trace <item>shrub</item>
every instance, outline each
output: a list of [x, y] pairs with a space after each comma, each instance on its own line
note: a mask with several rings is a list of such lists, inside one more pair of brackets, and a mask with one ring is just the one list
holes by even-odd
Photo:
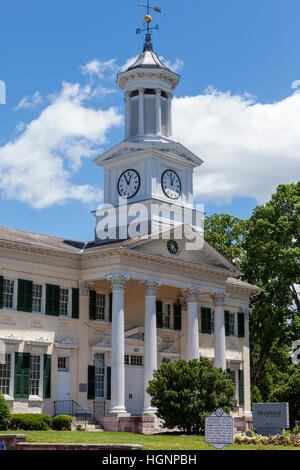
[[170, 429], [178, 428], [186, 432], [199, 433], [204, 430], [205, 418], [221, 407], [228, 414], [236, 404], [233, 398], [235, 391], [233, 384], [227, 372], [214, 367], [213, 363], [206, 358], [201, 358], [199, 361], [195, 359], [191, 361], [179, 360], [172, 363], [166, 363], [162, 364], [161, 369], [154, 372], [154, 378], [149, 383], [147, 391], [152, 397], [152, 406], [156, 407], [158, 416], [164, 421], [164, 426]]
[[53, 425], [52, 425], [54, 430], [62, 431], [64, 430], [69, 431], [71, 430], [72, 418], [71, 416], [67, 415], [58, 415], [53, 418]]
[[46, 431], [50, 429], [52, 424], [52, 420], [51, 416], [44, 414], [39, 414], [25, 413], [23, 414], [13, 414], [12, 417], [11, 423], [10, 425], [11, 429], [17, 429], [37, 431]]
[[4, 430], [8, 429], [11, 419], [11, 415], [9, 406], [4, 397], [0, 392], [0, 430]]

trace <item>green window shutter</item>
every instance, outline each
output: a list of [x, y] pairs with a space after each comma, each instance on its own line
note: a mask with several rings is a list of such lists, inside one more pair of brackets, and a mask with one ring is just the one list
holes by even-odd
[[238, 312], [238, 337], [244, 337], [245, 335], [245, 314], [242, 312]]
[[244, 404], [244, 372], [243, 370], [239, 370], [239, 404], [242, 405]]
[[95, 366], [90, 366], [89, 364], [88, 369], [88, 399], [92, 399], [91, 400], [95, 399]]
[[28, 398], [30, 393], [30, 353], [23, 353], [23, 398]]
[[14, 389], [14, 396], [17, 398], [28, 398], [30, 390], [30, 353], [15, 353], [15, 366]]
[[23, 395], [23, 388], [22, 384], [23, 380], [22, 381], [23, 359], [23, 354], [21, 353], [15, 352], [15, 359], [14, 380], [14, 397], [17, 398], [21, 398]]
[[18, 289], [17, 310], [19, 311], [28, 312], [32, 312], [32, 298], [33, 282], [31, 281], [18, 279]]
[[163, 324], [163, 302], [161, 301], [156, 301], [156, 314], [157, 324], [157, 328], [162, 328]]
[[180, 330], [182, 329], [181, 312], [181, 304], [174, 304], [174, 330]]
[[89, 318], [92, 320], [96, 320], [96, 291], [92, 291], [92, 289], [89, 294]]
[[77, 288], [73, 288], [72, 291], [72, 318], [77, 319], [79, 318], [79, 289]]
[[113, 295], [111, 292], [109, 295], [109, 322], [112, 322], [112, 307]]
[[43, 381], [43, 397], [46, 398], [51, 398], [51, 355], [45, 354], [44, 355], [44, 362]]
[[205, 334], [211, 334], [211, 309], [209, 308], [203, 308], [202, 306], [201, 311], [201, 332]]
[[46, 287], [46, 314], [49, 315], [55, 316], [59, 316], [59, 306], [60, 290], [59, 286], [47, 284]]
[[226, 372], [227, 372], [229, 376], [230, 374], [230, 369], [228, 368], [226, 368]]
[[227, 336], [231, 335], [229, 333], [229, 311], [224, 311], [225, 323], [225, 335]]
[[111, 400], [111, 367], [107, 367], [107, 400]]
[[0, 309], [4, 308], [3, 307], [3, 276], [0, 276]]

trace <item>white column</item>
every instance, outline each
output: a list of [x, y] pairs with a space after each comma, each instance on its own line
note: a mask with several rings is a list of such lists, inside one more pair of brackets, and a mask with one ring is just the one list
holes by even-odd
[[214, 362], [216, 368], [221, 368], [226, 371], [226, 351], [225, 332], [225, 328], [224, 307], [225, 293], [216, 293], [211, 296], [214, 303], [214, 319], [215, 341], [215, 360]]
[[112, 336], [111, 359], [111, 407], [110, 412], [115, 414], [122, 415], [126, 414], [125, 401], [125, 376], [124, 353], [124, 289], [128, 278], [120, 273], [107, 275], [107, 279], [112, 282], [112, 291], [113, 295], [112, 304]]
[[172, 135], [172, 101], [173, 95], [171, 92], [168, 96], [167, 103], [167, 131], [168, 137], [171, 137]]
[[157, 349], [156, 304], [156, 300], [157, 288], [159, 287], [159, 283], [152, 281], [147, 281], [143, 283], [145, 292], [145, 329], [144, 342], [145, 346], [144, 357], [144, 405], [143, 414], [155, 414], [157, 408], [151, 407], [151, 396], [146, 392], [149, 382], [153, 377], [153, 371], [157, 369]]
[[159, 88], [155, 90], [156, 92], [156, 135], [159, 136], [162, 134], [161, 125], [161, 89]]
[[126, 139], [130, 137], [131, 119], [131, 114], [130, 97], [130, 93], [128, 92], [126, 92], [124, 102], [125, 100], [125, 137]]
[[145, 89], [141, 88], [139, 90], [139, 135], [144, 135], [144, 90]]
[[[90, 286], [87, 282], [80, 280], [78, 285], [79, 289], [79, 307], [80, 321], [77, 322], [78, 334], [79, 349], [78, 360], [78, 383], [86, 383], [88, 375], [89, 353], [89, 290]], [[77, 399], [79, 403], [83, 406], [88, 408], [90, 405], [87, 399], [87, 392], [80, 392], [78, 387], [78, 395]]]
[[199, 328], [198, 305], [198, 301], [199, 291], [196, 289], [189, 289], [185, 291], [185, 297], [187, 305], [187, 346], [186, 359], [189, 360], [195, 359], [199, 359]]

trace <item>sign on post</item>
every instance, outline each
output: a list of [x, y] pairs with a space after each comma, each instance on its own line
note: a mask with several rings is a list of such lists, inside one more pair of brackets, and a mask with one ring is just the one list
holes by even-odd
[[253, 421], [253, 427], [259, 434], [266, 435], [274, 435], [280, 432], [284, 429], [289, 428], [289, 403], [253, 403], [252, 407]]
[[234, 419], [223, 411], [223, 409], [219, 408], [210, 416], [205, 418], [205, 443], [213, 446], [217, 449], [221, 449], [226, 446], [233, 444], [234, 440]]

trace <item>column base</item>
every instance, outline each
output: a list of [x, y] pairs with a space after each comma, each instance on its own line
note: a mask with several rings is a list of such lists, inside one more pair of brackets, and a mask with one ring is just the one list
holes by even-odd
[[110, 416], [123, 417], [127, 417], [131, 416], [130, 413], [128, 413], [125, 407], [121, 406], [115, 406], [117, 407], [112, 407], [108, 415]]
[[157, 411], [157, 408], [149, 406], [149, 407], [144, 408], [142, 412], [143, 417], [145, 415], [152, 416], [156, 415]]

